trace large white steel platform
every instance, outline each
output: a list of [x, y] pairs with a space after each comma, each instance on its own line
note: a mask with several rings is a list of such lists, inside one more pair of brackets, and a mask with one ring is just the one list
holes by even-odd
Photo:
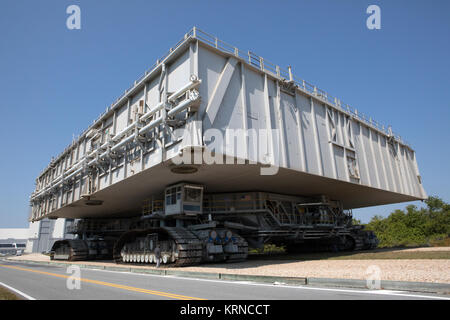
[[[39, 220], [45, 217], [68, 217], [73, 218], [127, 216], [139, 214], [143, 200], [153, 194], [161, 193], [167, 185], [180, 181], [187, 181], [204, 184], [206, 192], [262, 191], [305, 196], [327, 195], [334, 200], [341, 200], [345, 209], [423, 199], [427, 197], [422, 185], [414, 151], [388, 128], [386, 128], [318, 88], [294, 76], [289, 67], [287, 71], [250, 52], [243, 52], [194, 27], [162, 58], [121, 96], [42, 172], [36, 181], [36, 189], [31, 196], [32, 220]], [[216, 161], [222, 153], [232, 159], [244, 159], [244, 164], [210, 164], [203, 158], [194, 165], [178, 167], [171, 160], [193, 149], [196, 155], [213, 150]], [[236, 136], [235, 147], [230, 147], [230, 140], [226, 138], [232, 128]], [[270, 164], [274, 170], [269, 175], [265, 174]]]

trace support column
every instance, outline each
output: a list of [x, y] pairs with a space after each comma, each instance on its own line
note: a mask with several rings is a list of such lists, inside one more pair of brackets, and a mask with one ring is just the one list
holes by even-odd
[[295, 113], [297, 125], [298, 138], [300, 146], [299, 146], [301, 154], [300, 156], [301, 164], [301, 170], [305, 172], [307, 172], [306, 161], [307, 163], [306, 156], [306, 152], [304, 144], [303, 129], [301, 115], [300, 101], [296, 89], [295, 94], [295, 100], [296, 106]]
[[249, 141], [248, 131], [247, 102], [247, 98], [245, 74], [245, 67], [244, 63], [240, 62], [241, 80], [241, 92], [242, 114], [242, 123], [243, 129], [245, 133], [245, 140], [244, 144], [245, 148], [245, 155], [247, 158], [250, 156], [249, 149]]
[[272, 132], [271, 118], [270, 111], [270, 101], [269, 97], [268, 78], [267, 74], [264, 74], [264, 106], [266, 118], [266, 125], [268, 144], [269, 142], [268, 149], [268, 154], [270, 157], [270, 164], [275, 165], [279, 165], [275, 163], [274, 144]]
[[311, 108], [311, 112], [312, 122], [315, 139], [316, 158], [318, 162], [318, 164], [319, 174], [323, 176], [324, 174], [323, 163], [322, 156], [320, 150], [320, 146], [319, 135], [317, 127], [317, 123], [315, 109], [315, 105], [312, 97], [310, 97]]
[[278, 125], [280, 133], [279, 141], [281, 150], [282, 160], [281, 162], [280, 160], [280, 166], [282, 166], [286, 168], [288, 167], [287, 160], [287, 152], [286, 147], [287, 143], [285, 131], [285, 126], [283, 118], [283, 112], [281, 108], [281, 93], [280, 86], [278, 81], [276, 81], [276, 112], [278, 120]]

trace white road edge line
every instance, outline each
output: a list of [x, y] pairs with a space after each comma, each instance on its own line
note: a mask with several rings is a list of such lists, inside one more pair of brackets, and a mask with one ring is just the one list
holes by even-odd
[[36, 300], [36, 299], [16, 289], [12, 287], [1, 282], [0, 281], [0, 286], [2, 286], [14, 292], [27, 299], [28, 300]]
[[238, 284], [260, 286], [280, 287], [296, 289], [311, 290], [323, 291], [342, 292], [354, 293], [367, 294], [373, 294], [393, 296], [399, 296], [421, 298], [431, 299], [446, 300], [450, 300], [450, 298], [438, 296], [418, 295], [413, 294], [409, 294], [404, 291], [378, 290], [361, 290], [328, 288], [318, 287], [307, 287], [303, 285], [295, 286], [283, 285], [279, 285], [259, 283], [239, 281], [218, 280], [210, 279], [197, 278], [193, 278], [171, 275], [165, 275], [167, 276], [124, 271], [119, 271], [89, 268], [85, 268], [89, 270], [108, 272], [137, 275], [139, 276], [162, 277], [168, 277], [194, 281], [201, 281], [216, 282], [234, 284]]

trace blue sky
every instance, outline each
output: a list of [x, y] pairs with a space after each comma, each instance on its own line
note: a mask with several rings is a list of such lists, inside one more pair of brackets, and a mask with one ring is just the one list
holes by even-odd
[[[1, 133], [0, 227], [26, 227], [29, 210], [28, 199], [34, 187], [34, 180], [52, 157], [58, 154], [102, 112], [120, 94], [194, 25], [244, 50], [250, 50], [281, 66], [292, 65], [294, 74], [327, 91], [380, 122], [390, 126], [416, 149], [419, 167], [425, 188], [429, 195], [437, 195], [450, 203], [450, 171], [449, 167], [450, 109], [450, 1], [378, 1], [374, 0], [286, 1], [241, 0], [137, 1], [98, 0], [94, 1], [59, 0], [45, 1], [1, 0], [0, 5], [0, 53]], [[354, 216], [366, 223], [373, 214], [388, 215], [394, 208], [405, 208], [404, 204], [354, 210]], [[73, 3], [81, 7], [81, 30], [69, 30], [66, 26], [66, 8]], [[366, 7], [376, 3], [381, 9], [381, 30], [369, 30], [366, 26]]]

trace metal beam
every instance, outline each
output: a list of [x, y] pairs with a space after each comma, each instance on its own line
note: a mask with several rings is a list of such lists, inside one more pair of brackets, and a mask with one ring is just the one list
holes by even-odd
[[224, 67], [220, 75], [213, 92], [210, 99], [209, 99], [203, 119], [208, 118], [211, 124], [213, 124], [227, 89], [235, 69], [237, 62], [236, 58], [230, 57]]

